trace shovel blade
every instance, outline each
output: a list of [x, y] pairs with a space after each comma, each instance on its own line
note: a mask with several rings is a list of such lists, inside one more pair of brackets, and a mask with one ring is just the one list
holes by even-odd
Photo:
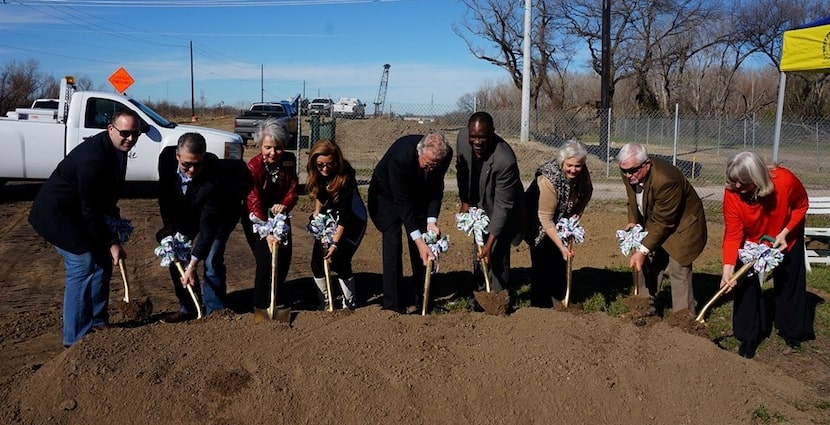
[[280, 322], [286, 323], [290, 323], [291, 313], [290, 308], [261, 309], [255, 307], [254, 312], [254, 319], [255, 325], [267, 320], [276, 320]]

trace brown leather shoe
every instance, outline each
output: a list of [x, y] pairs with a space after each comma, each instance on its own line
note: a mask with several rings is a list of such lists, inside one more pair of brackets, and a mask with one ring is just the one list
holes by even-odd
[[175, 312], [166, 315], [160, 319], [161, 322], [170, 324], [174, 323], [178, 323], [190, 320], [193, 318], [192, 315], [186, 313], [180, 312]]

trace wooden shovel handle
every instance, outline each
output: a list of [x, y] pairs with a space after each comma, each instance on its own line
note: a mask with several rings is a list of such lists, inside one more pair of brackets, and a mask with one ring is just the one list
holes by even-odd
[[[201, 319], [203, 316], [200, 304], [198, 299], [193, 289], [190, 285], [185, 285], [190, 296], [194, 304], [197, 311], [197, 319]], [[181, 277], [185, 277], [185, 271], [182, 265], [179, 261], [174, 261], [175, 264], [179, 272]]]
[[130, 301], [129, 289], [128, 282], [126, 274], [126, 268], [125, 263], [123, 258], [118, 259], [118, 264], [124, 287], [124, 302], [129, 303]]
[[[330, 267], [328, 262], [324, 257], [322, 260], [323, 262], [325, 278], [327, 294], [328, 294], [328, 306], [327, 308], [329, 312], [333, 312], [334, 310], [333, 296], [332, 292], [331, 277]], [[323, 250], [325, 253], [325, 246]]]
[[426, 270], [424, 288], [422, 307], [422, 316], [426, 316], [428, 306], [429, 298], [430, 287], [431, 277], [433, 266], [433, 260], [429, 259], [427, 263]]
[[[489, 293], [491, 292], [491, 283], [489, 275], [489, 270], [486, 261], [482, 258], [479, 262], [481, 270], [485, 280], [486, 292]], [[481, 254], [483, 250], [483, 246], [477, 245], [477, 254]]]
[[271, 254], [271, 270], [270, 293], [269, 307], [267, 308], [267, 312], [270, 320], [273, 320], [276, 314], [276, 302], [277, 280], [277, 265], [279, 242], [272, 247]]
[[569, 239], [568, 246], [568, 257], [566, 263], [566, 291], [565, 296], [563, 302], [564, 307], [568, 308], [570, 295], [572, 284], [572, 276], [573, 260], [571, 254], [572, 249], [573, 245], [573, 241]]
[[[705, 315], [708, 310], [714, 303], [718, 299], [730, 289], [729, 285], [724, 285], [707, 303], [701, 310], [695, 320], [703, 324]], [[752, 261], [743, 265], [731, 278], [728, 283], [732, 283], [735, 282], [742, 277], [753, 267], [757, 260]]]

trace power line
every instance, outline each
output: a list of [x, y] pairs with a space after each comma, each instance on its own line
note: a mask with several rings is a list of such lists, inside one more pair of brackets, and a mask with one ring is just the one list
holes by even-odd
[[297, 6], [352, 4], [399, 1], [401, 0], [191, 0], [168, 1], [164, 0], [143, 0], [129, 1], [107, 0], [31, 0], [26, 3], [31, 3], [64, 7], [94, 7], [169, 8], [242, 7], [254, 7], [269, 6], [274, 7]]

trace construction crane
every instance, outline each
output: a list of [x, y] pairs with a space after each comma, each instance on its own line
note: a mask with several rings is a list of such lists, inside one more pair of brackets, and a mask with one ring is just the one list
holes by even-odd
[[374, 116], [378, 117], [382, 115], [382, 106], [385, 101], [388, 83], [388, 78], [389, 74], [390, 64], [384, 64], [380, 82], [379, 92], [376, 99], [374, 103], [375, 108], [374, 111]]

